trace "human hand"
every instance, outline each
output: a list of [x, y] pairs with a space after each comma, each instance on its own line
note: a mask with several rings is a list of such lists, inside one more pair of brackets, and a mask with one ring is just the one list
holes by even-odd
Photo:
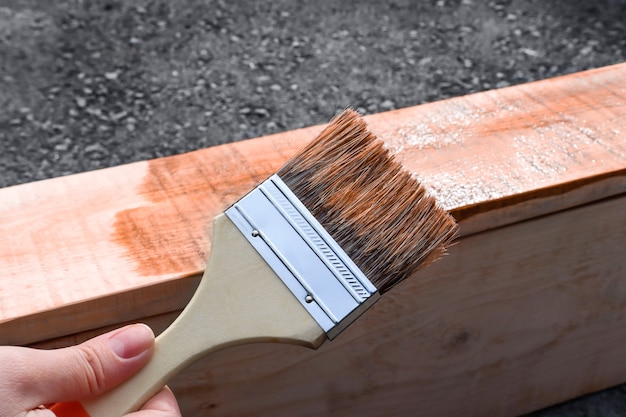
[[[55, 417], [54, 413], [43, 405], [55, 403], [78, 401], [100, 395], [126, 380], [146, 364], [152, 354], [154, 346], [154, 335], [148, 326], [138, 324], [124, 327], [94, 338], [76, 346], [54, 350], [42, 350], [20, 347], [0, 346], [0, 417]], [[181, 417], [176, 400], [169, 389], [165, 388], [144, 404], [141, 410], [130, 414], [126, 417]]]

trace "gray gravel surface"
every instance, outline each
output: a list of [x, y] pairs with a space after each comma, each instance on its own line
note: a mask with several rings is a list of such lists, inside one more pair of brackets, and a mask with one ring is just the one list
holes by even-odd
[[[574, 1], [505, 0], [353, 1], [211, 1], [189, 0], [86, 1], [0, 0], [0, 187], [189, 151], [209, 146], [325, 122], [339, 110], [352, 105], [366, 114], [547, 78], [624, 61], [626, 56], [626, 2], [622, 0]], [[626, 388], [619, 387], [532, 415], [536, 417], [577, 416], [626, 416]]]

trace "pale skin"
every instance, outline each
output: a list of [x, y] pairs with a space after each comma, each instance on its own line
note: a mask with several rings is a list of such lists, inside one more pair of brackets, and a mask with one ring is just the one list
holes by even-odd
[[[0, 417], [56, 417], [45, 405], [60, 402], [78, 401], [100, 395], [129, 378], [150, 360], [154, 347], [154, 334], [146, 325], [137, 324], [121, 328], [94, 338], [76, 346], [53, 350], [42, 350], [20, 347], [0, 346]], [[175, 398], [169, 388], [165, 388], [145, 403], [139, 411], [129, 414], [124, 417], [182, 417]]]

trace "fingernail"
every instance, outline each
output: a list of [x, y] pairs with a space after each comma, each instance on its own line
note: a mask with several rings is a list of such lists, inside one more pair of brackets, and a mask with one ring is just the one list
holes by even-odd
[[116, 355], [123, 359], [127, 359], [135, 357], [148, 350], [153, 346], [154, 340], [154, 335], [151, 329], [147, 326], [143, 324], [133, 324], [125, 327], [113, 334], [109, 340], [110, 347]]

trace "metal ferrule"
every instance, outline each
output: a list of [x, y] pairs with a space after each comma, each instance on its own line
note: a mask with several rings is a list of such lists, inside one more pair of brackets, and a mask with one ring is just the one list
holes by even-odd
[[225, 213], [328, 335], [331, 340], [343, 330], [379, 298], [379, 294], [374, 286], [306, 208], [277, 175], [273, 175], [228, 209]]

